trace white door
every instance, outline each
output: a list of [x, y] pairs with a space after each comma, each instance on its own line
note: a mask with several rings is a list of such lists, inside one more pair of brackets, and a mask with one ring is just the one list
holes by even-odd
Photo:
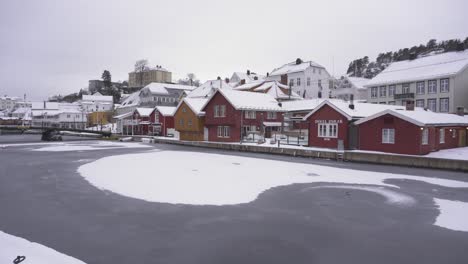
[[208, 128], [206, 127], [204, 127], [204, 141], [208, 141]]

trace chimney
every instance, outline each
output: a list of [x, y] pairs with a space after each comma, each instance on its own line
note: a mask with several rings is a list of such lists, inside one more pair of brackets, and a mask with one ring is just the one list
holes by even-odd
[[250, 75], [251, 74], [250, 70], [247, 70], [247, 75]]
[[243, 79], [240, 81], [240, 85], [244, 85], [246, 83], [245, 79]]
[[217, 80], [221, 80], [221, 77], [219, 76], [218, 75]]
[[230, 79], [229, 78], [225, 78], [225, 82], [228, 83], [229, 83]]
[[281, 78], [280, 83], [284, 85], [288, 85], [288, 76], [286, 74], [282, 74], [284, 75], [281, 75]]
[[258, 80], [258, 77], [256, 76], [255, 75], [254, 80]]
[[355, 109], [354, 100], [354, 96], [352, 93], [350, 96], [350, 101], [349, 108], [353, 110]]
[[457, 107], [457, 109], [456, 114], [460, 116], [464, 116], [465, 112], [465, 111], [464, 107]]
[[46, 101], [43, 101], [43, 109], [46, 109]]
[[269, 77], [269, 72], [268, 73], [267, 71], [266, 76]]
[[415, 106], [414, 101], [408, 100], [410, 101], [406, 101], [406, 110], [409, 111], [414, 111]]
[[301, 58], [297, 58], [296, 61], [296, 65], [299, 65], [303, 63], [302, 59]]

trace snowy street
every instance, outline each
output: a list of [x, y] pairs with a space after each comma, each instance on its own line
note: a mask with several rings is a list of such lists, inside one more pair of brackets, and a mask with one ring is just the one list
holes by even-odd
[[0, 137], [0, 230], [0, 263], [11, 263], [16, 256], [26, 256], [24, 263], [104, 263], [384, 263], [466, 263], [468, 239], [468, 177], [467, 173], [329, 161], [248, 153], [229, 152], [179, 146], [125, 142], [82, 141], [12, 144], [4, 137]]

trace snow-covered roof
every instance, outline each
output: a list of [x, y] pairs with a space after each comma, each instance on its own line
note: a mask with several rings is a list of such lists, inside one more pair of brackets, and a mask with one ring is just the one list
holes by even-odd
[[252, 82], [237, 86], [238, 87], [233, 88], [234, 90], [238, 90], [240, 91], [245, 90], [249, 90], [258, 86], [263, 85], [261, 84], [265, 83], [265, 80], [255, 80], [257, 81], [252, 81]]
[[450, 52], [423, 57], [412, 60], [401, 61], [392, 63], [383, 71], [366, 84], [366, 87], [388, 84], [405, 82], [409, 82], [434, 78], [439, 78], [454, 75], [460, 72], [468, 66], [468, 50], [458, 52]]
[[[402, 110], [406, 108], [405, 106], [401, 106], [384, 104], [359, 103], [354, 103], [354, 109], [350, 109], [350, 103], [340, 100], [330, 100], [326, 99], [321, 103], [308, 114], [304, 117], [304, 121], [306, 119], [317, 111], [323, 106], [327, 105], [333, 108], [348, 118], [347, 120], [364, 118], [389, 109], [394, 110]], [[414, 112], [419, 111], [425, 111], [421, 108], [415, 108]]]
[[11, 100], [15, 101], [20, 100], [22, 99], [19, 97], [14, 97], [8, 96], [4, 95], [6, 96], [0, 96], [0, 100]]
[[182, 104], [184, 101], [186, 105], [187, 104], [192, 111], [194, 113], [197, 115], [204, 115], [204, 113], [202, 110], [205, 105], [208, 101], [210, 99], [206, 98], [192, 98], [186, 97], [181, 101], [177, 107], [176, 111]]
[[222, 88], [223, 89], [232, 89], [232, 86], [224, 80], [209, 80], [204, 83], [200, 86], [194, 89], [194, 90], [189, 93], [187, 97], [208, 97], [212, 95], [216, 89]]
[[83, 101], [98, 101], [113, 102], [113, 97], [111, 96], [96, 95], [96, 93], [93, 95], [83, 95], [82, 98]]
[[430, 111], [416, 111], [400, 110], [388, 109], [383, 111], [362, 119], [356, 122], [356, 124], [361, 124], [368, 121], [379, 117], [388, 114], [392, 115], [414, 124], [418, 126], [450, 126], [455, 125], [468, 126], [468, 119], [462, 116], [457, 115], [453, 114], [443, 113], [438, 113]]
[[154, 110], [154, 108], [136, 108], [135, 112], [136, 110], [140, 116], [145, 117], [149, 117]]
[[25, 107], [21, 107], [16, 109], [11, 113], [16, 114], [23, 114], [27, 113], [31, 111], [31, 108]]
[[48, 109], [59, 109], [59, 103], [55, 102], [46, 102], [40, 101], [38, 102], [32, 102], [32, 108], [33, 110]]
[[153, 82], [141, 89], [143, 90], [147, 90], [151, 92], [153, 94], [169, 94], [168, 89], [177, 90], [191, 91], [198, 87], [186, 85], [176, 84], [159, 83]]
[[156, 106], [156, 110], [164, 116], [173, 116], [177, 108], [178, 107], [170, 106]]
[[294, 100], [290, 101], [286, 101], [282, 102], [282, 106], [285, 110], [293, 112], [296, 111], [309, 111], [314, 109], [324, 101], [326, 100], [324, 99], [318, 99], [316, 98], [314, 99]]
[[125, 99], [120, 106], [116, 106], [116, 108], [122, 108], [139, 105], [140, 103], [140, 91], [136, 91], [138, 92], [135, 92], [126, 97]]
[[132, 116], [133, 114], [133, 112], [128, 112], [126, 113], [112, 117], [115, 119], [121, 119]]
[[[265, 79], [265, 77], [266, 76], [262, 75], [252, 72], [249, 73], [251, 74], [247, 74], [246, 72], [234, 72], [232, 78], [231, 76], [231, 81], [235, 75], [236, 76], [241, 80], [245, 80], [245, 83], [249, 83], [254, 81], [261, 80]], [[254, 79], [257, 78], [257, 80]]]
[[[217, 92], [221, 93], [232, 106], [237, 110], [242, 110], [265, 111], [274, 111], [283, 112], [284, 110], [279, 104], [279, 102], [272, 96], [268, 94], [244, 91], [226, 90], [217, 90]], [[213, 97], [216, 93], [211, 96], [209, 100]]]
[[[292, 91], [291, 90], [291, 95], [289, 95], [289, 87], [280, 83], [277, 81], [268, 81], [258, 87], [253, 89], [254, 92], [262, 92], [268, 94], [272, 96], [276, 99], [289, 99], [298, 100], [303, 99], [296, 92]], [[287, 92], [282, 91], [287, 89]]]
[[288, 63], [280, 67], [273, 70], [270, 74], [270, 76], [274, 76], [292, 73], [299, 72], [303, 71], [310, 67], [313, 67], [324, 68], [323, 66], [315, 62], [311, 61], [306, 61], [299, 64], [298, 63], [297, 65], [295, 60], [294, 62]]
[[353, 77], [346, 77], [350, 83], [351, 83], [358, 89], [367, 89], [364, 87], [368, 82], [369, 84], [370, 79], [365, 78]]

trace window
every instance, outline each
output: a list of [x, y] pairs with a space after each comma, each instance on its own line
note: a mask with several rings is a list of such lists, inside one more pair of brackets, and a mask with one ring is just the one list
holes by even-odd
[[452, 138], [456, 138], [457, 134], [457, 130], [455, 129], [451, 129], [452, 133]]
[[386, 128], [382, 129], [382, 143], [385, 144], [394, 144], [395, 142], [395, 130], [393, 129]]
[[68, 118], [72, 117], [68, 114], [67, 117]]
[[321, 81], [322, 80], [318, 80], [318, 87], [322, 88]]
[[410, 85], [408, 84], [403, 84], [402, 87], [402, 94], [410, 93]]
[[433, 93], [437, 93], [437, 84], [436, 80], [432, 80], [428, 81], [428, 93], [435, 94]]
[[416, 107], [418, 107], [424, 108], [424, 99], [419, 99], [417, 100], [416, 101], [416, 105], [415, 103]]
[[388, 104], [391, 105], [395, 105], [396, 104], [395, 101], [389, 101]]
[[435, 112], [437, 111], [436, 100], [437, 99], [428, 99], [427, 102], [427, 108], [432, 111]]
[[186, 112], [186, 108], [184, 106], [182, 109], [182, 112], [186, 113], [184, 112]]
[[386, 97], [387, 91], [386, 86], [381, 86], [379, 89], [380, 93], [380, 97]]
[[338, 124], [319, 124], [318, 127], [318, 137], [331, 138], [337, 138], [338, 134]]
[[192, 120], [190, 120], [192, 119], [188, 120], [187, 124], [189, 125], [187, 126], [192, 126]]
[[214, 117], [225, 117], [226, 115], [226, 106], [224, 105], [215, 105], [214, 108]]
[[289, 84], [291, 87], [294, 86], [294, 79], [290, 79], [290, 84]]
[[321, 69], [318, 69], [319, 74], [321, 74]]
[[439, 101], [440, 105], [439, 108], [440, 112], [449, 112], [449, 98], [441, 98]]
[[245, 119], [255, 119], [256, 117], [256, 112], [254, 111], [245, 111]]
[[443, 128], [439, 130], [439, 143], [443, 144], [444, 142], [445, 144], [445, 128], [444, 130]]
[[379, 104], [386, 104], [386, 102], [379, 102]]
[[378, 90], [378, 88], [376, 87], [372, 87], [371, 90], [371, 98], [377, 98]]
[[422, 131], [422, 139], [421, 143], [424, 145], [427, 145], [428, 144], [429, 132], [427, 128], [424, 128]]
[[230, 127], [228, 126], [218, 126], [217, 129], [217, 137], [220, 138], [229, 138], [230, 136]]
[[310, 86], [311, 82], [311, 78], [309, 76], [307, 79], [307, 84], [306, 82], [307, 86]]
[[184, 124], [184, 119], [180, 118], [182, 119], [179, 119], [179, 125], [183, 126]]
[[297, 78], [297, 86], [300, 86], [301, 84], [301, 79], [299, 78]]
[[395, 93], [396, 87], [395, 85], [390, 85], [388, 91], [388, 95], [389, 97], [393, 97]]
[[275, 112], [267, 112], [267, 119], [276, 119], [277, 117], [277, 113]]
[[425, 82], [423, 81], [419, 82], [417, 82], [416, 85], [416, 93], [419, 94], [425, 94]]
[[449, 80], [448, 78], [446, 79], [441, 79], [440, 82], [440, 91], [441, 93], [445, 93], [449, 92]]

